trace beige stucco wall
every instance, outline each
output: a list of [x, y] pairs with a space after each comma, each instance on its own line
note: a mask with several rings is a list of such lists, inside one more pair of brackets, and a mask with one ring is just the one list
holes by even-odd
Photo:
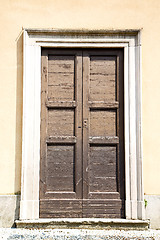
[[21, 159], [22, 155], [21, 151], [22, 117], [22, 77], [22, 27], [29, 28], [84, 29], [142, 29], [142, 91], [142, 97], [143, 119], [142, 123], [143, 131], [143, 150], [144, 192], [147, 194], [160, 194], [160, 189], [159, 185], [160, 179], [160, 123], [160, 113], [159, 109], [160, 95], [159, 91], [160, 87], [160, 65], [159, 61], [160, 45], [160, 1], [158, 0], [99, 0], [30, 0], [0, 0], [0, 21], [1, 25], [0, 42], [0, 194], [12, 194], [20, 191], [20, 177]]

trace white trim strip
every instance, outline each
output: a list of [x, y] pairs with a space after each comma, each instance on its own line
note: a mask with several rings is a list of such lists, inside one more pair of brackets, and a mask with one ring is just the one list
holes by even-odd
[[89, 31], [84, 33], [83, 31], [64, 32], [49, 30], [45, 31], [39, 30], [28, 29], [24, 31], [24, 56], [23, 60], [24, 64], [23, 79], [23, 132], [22, 155], [22, 173], [21, 194], [20, 219], [39, 219], [39, 178], [40, 156], [40, 117], [41, 101], [40, 97], [41, 87], [41, 47], [60, 47], [73, 48], [78, 47], [89, 48], [93, 47], [98, 48], [124, 48], [124, 87], [125, 133], [125, 165], [126, 207], [126, 219], [144, 219], [143, 189], [142, 174], [142, 155], [141, 112], [141, 57], [140, 34], [138, 30], [124, 31], [99, 31], [95, 32]]

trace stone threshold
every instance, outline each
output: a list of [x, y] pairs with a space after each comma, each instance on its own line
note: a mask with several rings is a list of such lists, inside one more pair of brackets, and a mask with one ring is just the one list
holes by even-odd
[[88, 229], [99, 230], [97, 229], [104, 230], [145, 230], [149, 229], [149, 221], [147, 220], [138, 220], [118, 219], [112, 219], [92, 218], [51, 218], [53, 219], [48, 219], [28, 220], [17, 220], [15, 221], [16, 225], [17, 228], [34, 229]]

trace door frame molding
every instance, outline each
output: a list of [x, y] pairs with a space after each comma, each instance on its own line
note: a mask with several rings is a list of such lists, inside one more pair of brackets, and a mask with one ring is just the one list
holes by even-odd
[[126, 219], [144, 219], [144, 206], [142, 168], [142, 129], [141, 125], [142, 113], [141, 107], [142, 103], [141, 95], [142, 93], [141, 54], [141, 32], [139, 29], [135, 30], [98, 30], [94, 31], [86, 30], [69, 30], [37, 29], [24, 29], [23, 34], [23, 120], [22, 143], [22, 168], [21, 191], [20, 214], [20, 219], [39, 219], [39, 181], [40, 159], [40, 125], [41, 119], [40, 115], [41, 109], [41, 47], [70, 48], [124, 48], [124, 112], [125, 156], [125, 193], [126, 197], [125, 202], [125, 213]]

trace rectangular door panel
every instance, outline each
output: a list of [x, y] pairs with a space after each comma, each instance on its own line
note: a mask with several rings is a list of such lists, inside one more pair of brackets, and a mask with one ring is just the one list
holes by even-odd
[[74, 149], [74, 145], [69, 146], [57, 145], [49, 145], [47, 148], [47, 177], [46, 179], [47, 191], [64, 192], [75, 192], [75, 170]]
[[90, 113], [90, 136], [94, 137], [95, 136], [116, 136], [117, 130], [117, 111], [115, 110], [108, 110], [110, 109], [104, 110], [100, 109], [96, 110], [92, 110], [91, 108]]
[[73, 101], [74, 99], [74, 79], [75, 71], [74, 73], [75, 62], [75, 58], [74, 56], [66, 55], [51, 55], [51, 53], [48, 57], [48, 67], [49, 71], [48, 80], [48, 98], [49, 100], [60, 101], [66, 101], [64, 100]]
[[116, 101], [116, 56], [106, 56], [98, 55], [100, 56], [91, 55], [90, 58], [90, 69], [89, 86], [90, 84], [89, 91], [89, 100], [94, 101]]
[[117, 156], [117, 151], [116, 146], [111, 146], [92, 145], [90, 146], [89, 163], [89, 170], [88, 168], [89, 176], [89, 192], [99, 192], [97, 193], [103, 192], [101, 193], [108, 192], [117, 192], [117, 178], [116, 180], [117, 168], [116, 162]]
[[52, 108], [48, 109], [48, 121], [47, 132], [48, 136], [74, 136], [75, 134], [75, 122], [74, 109], [55, 109]]

